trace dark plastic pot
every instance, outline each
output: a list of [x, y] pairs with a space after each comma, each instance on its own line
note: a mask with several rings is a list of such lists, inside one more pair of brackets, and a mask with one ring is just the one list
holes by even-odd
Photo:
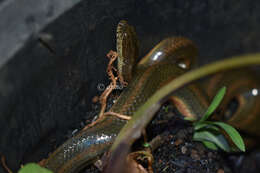
[[[8, 165], [13, 169], [18, 169], [20, 164], [29, 161], [37, 161], [51, 151], [51, 139], [55, 138], [60, 144], [64, 139], [64, 134], [70, 127], [76, 127], [85, 116], [90, 107], [91, 98], [98, 94], [97, 87], [98, 83], [106, 83], [107, 79], [105, 71], [107, 60], [105, 56], [108, 51], [115, 48], [115, 31], [117, 23], [122, 19], [128, 20], [136, 28], [141, 47], [140, 57], [165, 37], [177, 35], [188, 37], [196, 43], [200, 52], [200, 63], [207, 63], [217, 59], [239, 54], [256, 52], [260, 50], [260, 1], [256, 0], [249, 1], [225, 0], [214, 1], [192, 0], [162, 0], [158, 1], [150, 0], [137, 1], [104, 0], [90, 1], [86, 0], [80, 2], [72, 0], [61, 1], [55, 0], [38, 0], [38, 2], [31, 0], [5, 0], [0, 2], [0, 119], [0, 152], [6, 156]], [[39, 38], [44, 39], [54, 51], [50, 51], [39, 42]], [[0, 173], [5, 172], [0, 167]]]

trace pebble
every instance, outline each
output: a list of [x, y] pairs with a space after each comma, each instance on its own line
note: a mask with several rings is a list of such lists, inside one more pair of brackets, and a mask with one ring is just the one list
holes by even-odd
[[188, 127], [187, 129], [188, 133], [193, 134], [194, 130], [193, 127]]
[[181, 139], [177, 139], [175, 142], [176, 147], [177, 146], [183, 143], [183, 140]]
[[197, 151], [193, 149], [191, 151], [191, 158], [195, 160], [200, 160], [200, 155], [199, 157], [198, 151]]
[[185, 139], [187, 135], [187, 131], [182, 129], [183, 130], [181, 130], [176, 134], [177, 138], [184, 139]]
[[182, 154], [186, 154], [187, 150], [188, 149], [184, 146], [182, 146], [181, 149]]
[[175, 161], [171, 160], [170, 162], [175, 165], [179, 167], [184, 168], [186, 166], [184, 164], [177, 160]]
[[164, 116], [168, 119], [172, 119], [170, 118], [174, 117], [174, 113], [170, 112], [168, 113]]
[[76, 129], [72, 131], [72, 136], [74, 136], [78, 131], [78, 129]]
[[196, 143], [196, 148], [199, 153], [199, 154], [204, 155], [205, 151], [205, 148], [203, 144], [201, 143]]
[[84, 122], [80, 122], [80, 126], [82, 129], [85, 125]]
[[94, 103], [97, 103], [99, 101], [99, 97], [98, 96], [94, 96], [92, 99], [93, 104]]
[[212, 152], [209, 152], [208, 155], [209, 158], [212, 158], [213, 154]]

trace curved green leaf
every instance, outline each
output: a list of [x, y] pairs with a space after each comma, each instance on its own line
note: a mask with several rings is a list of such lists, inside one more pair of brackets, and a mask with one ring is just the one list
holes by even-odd
[[203, 144], [208, 148], [212, 150], [217, 150], [218, 148], [217, 147], [214, 143], [207, 141], [202, 141]]
[[193, 139], [197, 141], [203, 141], [201, 142], [208, 141], [213, 143], [223, 150], [227, 152], [231, 151], [230, 150], [230, 148], [226, 140], [223, 136], [223, 135], [219, 134], [221, 135], [215, 135], [208, 131], [201, 131], [199, 132], [195, 132], [193, 136]]
[[184, 117], [184, 120], [191, 121], [196, 121], [197, 119], [193, 117]]
[[206, 123], [197, 123], [194, 127], [194, 129], [195, 131], [200, 130], [204, 128], [208, 129], [209, 131], [210, 129], [215, 131], [219, 131], [218, 127], [217, 127], [214, 125]]
[[222, 100], [224, 96], [226, 91], [226, 87], [225, 86], [221, 88], [213, 99], [213, 100], [207, 110], [203, 116], [199, 121], [200, 122], [202, 122], [208, 119], [210, 115], [214, 112]]
[[231, 126], [225, 123], [221, 122], [211, 122], [214, 124], [220, 127], [224, 130], [226, 131], [226, 132], [230, 137], [234, 143], [241, 151], [245, 152], [245, 145], [242, 138], [237, 130]]

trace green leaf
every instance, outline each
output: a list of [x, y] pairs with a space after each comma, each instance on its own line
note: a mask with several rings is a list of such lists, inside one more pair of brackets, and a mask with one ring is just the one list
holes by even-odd
[[213, 143], [223, 150], [227, 152], [231, 151], [230, 150], [230, 148], [226, 140], [223, 136], [224, 135], [218, 134], [220, 135], [215, 135], [208, 131], [198, 131], [200, 132], [195, 132], [193, 136], [193, 140], [198, 141], [203, 141], [201, 142], [208, 141]]
[[163, 107], [164, 110], [167, 114], [168, 112], [169, 107], [168, 106], [164, 106], [166, 107]]
[[148, 147], [150, 147], [150, 144], [148, 143], [144, 143], [143, 146], [147, 148]]
[[184, 117], [184, 120], [191, 121], [196, 121], [198, 119], [191, 117]]
[[227, 131], [226, 132], [230, 137], [234, 143], [241, 151], [245, 152], [245, 145], [242, 138], [237, 130], [231, 126], [225, 123], [221, 122], [211, 122], [214, 124], [220, 126], [223, 130]]
[[197, 131], [201, 129], [205, 128], [209, 130], [219, 131], [219, 128], [214, 125], [206, 123], [202, 122], [204, 123], [196, 123], [194, 127], [194, 130]]
[[42, 167], [35, 163], [29, 163], [27, 164], [22, 168], [19, 169], [18, 173], [51, 173], [53, 172], [47, 169]]
[[202, 122], [208, 119], [211, 114], [213, 113], [218, 106], [222, 100], [224, 96], [226, 91], [226, 87], [225, 86], [221, 88], [213, 99], [213, 100], [205, 113], [202, 118], [201, 118], [199, 122]]
[[207, 141], [202, 141], [203, 144], [208, 148], [212, 150], [217, 150], [218, 148], [217, 147], [214, 143]]

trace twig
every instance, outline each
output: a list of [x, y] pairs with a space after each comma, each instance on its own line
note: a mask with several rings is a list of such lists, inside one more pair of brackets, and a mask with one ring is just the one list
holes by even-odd
[[169, 133], [170, 132], [166, 131], [162, 133], [153, 138], [149, 143], [149, 147], [151, 151], [154, 151], [155, 150], [165, 142], [168, 137]]
[[13, 173], [9, 167], [7, 166], [6, 161], [4, 155], [2, 155], [1, 157], [1, 161], [3, 168], [7, 171], [5, 172], [12, 173]]
[[[107, 103], [107, 99], [110, 94], [116, 87], [118, 78], [119, 78], [120, 82], [123, 86], [127, 86], [127, 82], [124, 82], [123, 77], [118, 73], [116, 68], [113, 66], [113, 62], [118, 58], [118, 54], [114, 51], [111, 50], [107, 55], [107, 56], [110, 60], [108, 64], [107, 71], [107, 73], [111, 82], [110, 84], [101, 95], [99, 99], [101, 105], [101, 109], [97, 120], [86, 126], [82, 129], [84, 130], [88, 129], [88, 128], [93, 126], [103, 119], [104, 115], [113, 115], [123, 119], [127, 120], [132, 119], [128, 116], [113, 112], [106, 112], [105, 114], [105, 111]], [[113, 70], [117, 72], [118, 77], [115, 77], [113, 71]]]
[[113, 115], [121, 119], [128, 120], [132, 119], [131, 118], [130, 116], [124, 115], [118, 113], [112, 112], [106, 112], [102, 115], [104, 116], [111, 115]]
[[97, 117], [99, 118], [90, 124], [87, 125], [82, 129], [85, 130], [93, 126], [99, 122], [104, 119], [105, 116], [112, 116], [110, 115], [115, 116], [121, 119], [126, 120], [130, 120], [131, 118], [130, 116], [124, 115], [118, 113], [112, 112], [107, 112], [103, 113], [102, 117]]
[[103, 115], [105, 111], [106, 107], [107, 99], [110, 94], [116, 87], [116, 82], [118, 78], [114, 76], [113, 71], [113, 69], [115, 69], [113, 66], [113, 62], [117, 59], [118, 55], [117, 53], [111, 50], [107, 55], [107, 56], [110, 60], [108, 64], [107, 71], [107, 73], [111, 81], [110, 85], [109, 85], [101, 95], [100, 98], [101, 110], [99, 114], [99, 118], [101, 118]]

